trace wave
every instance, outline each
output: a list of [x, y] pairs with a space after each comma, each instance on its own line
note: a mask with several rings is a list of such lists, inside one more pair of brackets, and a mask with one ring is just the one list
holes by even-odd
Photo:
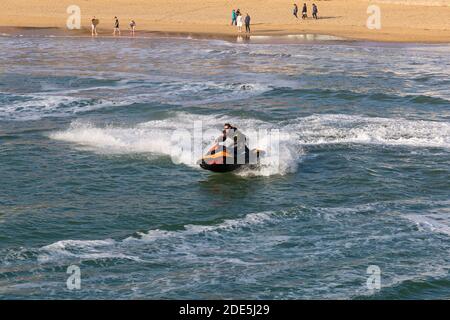
[[[176, 164], [183, 164], [193, 167], [198, 167], [196, 162], [204, 153], [211, 143], [221, 132], [218, 128], [222, 127], [225, 122], [231, 122], [244, 130], [246, 134], [253, 130], [250, 141], [250, 147], [264, 149], [268, 155], [261, 161], [261, 165], [258, 169], [242, 171], [240, 175], [259, 175], [266, 176], [278, 174], [284, 174], [295, 171], [303, 153], [297, 142], [290, 139], [288, 134], [278, 134], [279, 145], [272, 145], [271, 135], [260, 134], [268, 132], [275, 127], [269, 123], [253, 119], [230, 118], [223, 115], [210, 116], [206, 115], [197, 115], [180, 112], [176, 112], [173, 117], [162, 120], [157, 120], [141, 123], [133, 127], [120, 127], [108, 125], [101, 127], [88, 122], [74, 121], [68, 130], [51, 133], [49, 138], [74, 143], [99, 153], [108, 154], [151, 153], [167, 156]], [[199, 140], [194, 140], [195, 125], [201, 126]]]
[[425, 147], [433, 147], [450, 148], [450, 123], [446, 122], [441, 122], [417, 120], [410, 120], [399, 118], [382, 118], [345, 115], [334, 115], [326, 114], [324, 115], [315, 115], [303, 118], [298, 118], [292, 121], [287, 121], [283, 125], [296, 131], [297, 137], [303, 145], [338, 144], [345, 144], [352, 143], [402, 146]]
[[[429, 275], [436, 279], [445, 276], [446, 255], [441, 255], [434, 260], [433, 254], [428, 252], [430, 244], [437, 238], [428, 233], [426, 243], [419, 229], [409, 227], [410, 223], [398, 209], [403, 208], [416, 212], [418, 203], [428, 210], [437, 210], [435, 201], [419, 198], [415, 200], [376, 202], [346, 207], [322, 207], [298, 206], [284, 210], [256, 212], [241, 217], [196, 225], [188, 224], [177, 230], [167, 230], [153, 229], [146, 232], [138, 232], [128, 237], [116, 240], [61, 240], [35, 250], [37, 259], [44, 269], [61, 264], [89, 262], [104, 267], [107, 262], [116, 264], [120, 261], [163, 267], [165, 271], [159, 276], [167, 281], [157, 286], [159, 290], [177, 290], [176, 280], [182, 276], [183, 283], [191, 283], [193, 269], [202, 273], [207, 280], [218, 279], [217, 274], [245, 283], [269, 283], [278, 274], [292, 275], [301, 273], [312, 275], [308, 279], [311, 290], [304, 290], [280, 293], [280, 297], [303, 297], [352, 298], [383, 297], [392, 290], [400, 289], [408, 281], [420, 281]], [[365, 288], [365, 269], [372, 264], [380, 265], [383, 274], [381, 291], [375, 293]], [[385, 254], [397, 254], [400, 247], [405, 254], [393, 265], [384, 259]], [[324, 264], [336, 266], [323, 274], [321, 268]], [[437, 202], [439, 208], [448, 208], [448, 201]], [[342, 286], [336, 287], [336, 283], [345, 283], [351, 286]], [[375, 242], [380, 250], [371, 251]], [[319, 286], [328, 290], [317, 291]], [[198, 291], [198, 282], [193, 289]], [[353, 230], [349, 238], [348, 230]], [[446, 244], [442, 249], [447, 250]]]
[[[192, 80], [186, 81], [178, 81], [166, 77], [162, 77], [160, 82], [143, 80], [115, 88], [115, 93], [118, 90], [123, 90], [124, 96], [113, 96], [115, 103], [126, 104], [156, 102], [167, 104], [181, 104], [184, 106], [195, 106], [203, 104], [224, 102], [247, 98], [271, 90], [271, 85], [263, 83], [241, 82], [225, 82], [203, 81], [196, 81]], [[135, 94], [129, 95], [130, 87]]]
[[[0, 120], [26, 121], [31, 120], [38, 120], [45, 117], [62, 117], [104, 108], [156, 102], [167, 104], [190, 106], [212, 103], [218, 103], [248, 98], [271, 90], [271, 85], [263, 83], [236, 82], [188, 81], [175, 81], [167, 77], [154, 76], [155, 79], [138, 79], [113, 81], [115, 85], [99, 85], [94, 82], [94, 86], [70, 89], [66, 89], [44, 83], [40, 85], [42, 90], [50, 90], [50, 92], [21, 95], [7, 95], [0, 98]], [[84, 80], [93, 80], [89, 78]]]
[[[258, 250], [280, 245], [301, 231], [288, 228], [296, 222], [307, 225], [309, 220], [315, 221], [319, 219], [327, 227], [329, 232], [334, 232], [337, 225], [344, 229], [354, 224], [368, 223], [374, 227], [389, 226], [385, 234], [358, 232], [350, 239], [345, 236], [333, 238], [332, 246], [350, 248], [354, 246], [364, 246], [369, 245], [375, 241], [401, 241], [415, 236], [401, 227], [403, 221], [418, 223], [426, 231], [442, 233], [450, 236], [448, 225], [441, 220], [446, 217], [439, 213], [420, 216], [413, 214], [396, 214], [396, 209], [401, 208], [414, 211], [418, 202], [426, 207], [426, 211], [441, 210], [448, 210], [448, 202], [437, 202], [438, 206], [444, 208], [436, 209], [436, 202], [421, 199], [414, 201], [395, 201], [377, 202], [358, 205], [351, 207], [320, 207], [298, 206], [283, 210], [255, 212], [233, 219], [226, 219], [214, 224], [188, 224], [177, 230], [169, 230], [153, 229], [146, 232], [137, 232], [132, 235], [120, 240], [109, 239], [97, 240], [61, 240], [37, 249], [37, 260], [41, 263], [65, 263], [69, 260], [91, 261], [109, 259], [129, 260], [137, 262], [145, 262], [173, 258], [180, 262], [179, 258], [203, 252], [217, 246], [235, 247], [241, 250], [252, 250], [246, 245], [252, 245]], [[376, 226], [372, 220], [367, 218], [368, 213], [378, 217]], [[261, 242], [254, 242], [254, 237], [262, 235]], [[213, 256], [217, 258], [222, 253], [212, 250]], [[284, 230], [281, 234], [273, 231]], [[264, 236], [268, 231], [272, 235]], [[327, 245], [321, 249], [327, 251]], [[404, 231], [398, 233], [399, 228]], [[414, 229], [407, 229], [414, 233]], [[229, 258], [228, 254], [224, 255]]]
[[50, 96], [40, 95], [35, 95], [33, 96], [21, 96], [15, 97], [16, 102], [7, 103], [0, 106], [0, 120], [27, 121], [34, 120], [38, 120], [45, 117], [61, 117], [94, 110], [111, 106], [115, 104], [108, 101], [89, 98], [80, 98], [68, 96], [62, 96], [54, 95]]
[[[248, 214], [242, 218], [232, 219], [226, 220], [221, 223], [214, 225], [186, 225], [183, 230], [175, 231], [169, 231], [156, 229], [151, 230], [146, 233], [139, 232], [120, 241], [116, 241], [112, 239], [98, 240], [62, 240], [40, 248], [39, 253], [37, 258], [39, 263], [50, 263], [59, 262], [64, 263], [65, 261], [74, 259], [83, 260], [120, 259], [132, 260], [138, 262], [144, 261], [140, 257], [130, 254], [130, 250], [134, 247], [169, 239], [173, 241], [177, 239], [185, 240], [189, 237], [208, 234], [216, 237], [221, 232], [230, 232], [242, 230], [244, 228], [248, 229], [263, 224], [270, 222], [282, 216], [284, 212], [264, 212]], [[161, 251], [166, 246], [176, 246], [177, 242], [170, 242], [160, 247]], [[158, 246], [153, 249], [157, 250]]]
[[113, 249], [116, 243], [113, 239], [109, 239], [105, 240], [63, 240], [46, 246], [41, 248], [41, 252], [38, 256], [38, 263], [46, 263], [55, 261], [72, 259], [89, 260], [112, 259], [122, 259], [139, 261], [139, 258], [120, 252], [115, 252]]
[[414, 215], [406, 215], [405, 218], [415, 223], [420, 230], [428, 230], [432, 232], [440, 233], [445, 235], [450, 236], [450, 221], [441, 214], [434, 214]]

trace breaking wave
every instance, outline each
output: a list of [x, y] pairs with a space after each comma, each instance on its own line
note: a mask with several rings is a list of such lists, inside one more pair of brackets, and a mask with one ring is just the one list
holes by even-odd
[[[40, 248], [38, 258], [39, 263], [64, 262], [71, 259], [88, 260], [111, 259], [123, 259], [137, 261], [142, 261], [140, 257], [130, 254], [130, 248], [135, 246], [143, 245], [169, 239], [171, 242], [161, 246], [160, 249], [164, 250], [166, 246], [177, 245], [176, 239], [188, 241], [188, 238], [197, 236], [203, 234], [208, 234], [215, 236], [222, 232], [230, 232], [242, 230], [244, 228], [252, 228], [256, 226], [270, 222], [283, 215], [283, 213], [267, 212], [261, 212], [246, 215], [242, 218], [232, 219], [226, 220], [221, 223], [214, 225], [188, 225], [184, 226], [184, 230], [174, 231], [168, 231], [156, 229], [143, 233], [140, 232], [121, 241], [117, 241], [112, 239], [100, 240], [62, 240]], [[158, 246], [153, 249], [158, 251]]]
[[[191, 81], [187, 82], [170, 80], [166, 77], [159, 81], [142, 79], [129, 81], [116, 81], [116, 86], [105, 86], [60, 90], [51, 93], [41, 93], [22, 95], [0, 94], [0, 120], [26, 121], [31, 120], [37, 120], [47, 117], [63, 117], [108, 107], [129, 106], [134, 104], [151, 103], [158, 102], [164, 104], [183, 104], [184, 106], [223, 102], [246, 98], [271, 90], [270, 86], [266, 84], [241, 82], [217, 83], [212, 81], [202, 82]], [[101, 94], [102, 98], [90, 98], [94, 93]]]
[[298, 137], [302, 144], [341, 144], [352, 143], [369, 144], [392, 145], [422, 147], [433, 147], [450, 148], [450, 123], [446, 122], [441, 122], [417, 120], [410, 120], [398, 118], [377, 118], [348, 115], [325, 115], [315, 115], [303, 118], [299, 118], [283, 124], [296, 132]]

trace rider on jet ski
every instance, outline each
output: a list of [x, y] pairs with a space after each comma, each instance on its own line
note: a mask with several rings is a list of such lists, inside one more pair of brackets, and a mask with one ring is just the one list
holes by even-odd
[[260, 163], [260, 157], [264, 155], [265, 151], [255, 148], [250, 151], [248, 147], [248, 138], [239, 130], [228, 123], [225, 123], [222, 135], [215, 140], [214, 144], [202, 158], [197, 162], [200, 166], [203, 169], [215, 172], [228, 172], [240, 169], [241, 167], [256, 168]]
[[[228, 151], [234, 155], [234, 164], [241, 163], [239, 164], [249, 163], [249, 157], [248, 138], [240, 130], [233, 126], [229, 123], [225, 123], [224, 126], [223, 134], [216, 139], [214, 149], [218, 145], [223, 145], [223, 151]], [[245, 161], [241, 156], [238, 162], [238, 156], [245, 153]], [[215, 151], [211, 151], [212, 155]]]

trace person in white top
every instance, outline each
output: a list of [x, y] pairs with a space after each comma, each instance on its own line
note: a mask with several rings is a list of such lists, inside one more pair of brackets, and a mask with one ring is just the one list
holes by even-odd
[[240, 32], [241, 34], [242, 30], [243, 22], [243, 18], [241, 14], [240, 13], [237, 17], [237, 24], [238, 32]]

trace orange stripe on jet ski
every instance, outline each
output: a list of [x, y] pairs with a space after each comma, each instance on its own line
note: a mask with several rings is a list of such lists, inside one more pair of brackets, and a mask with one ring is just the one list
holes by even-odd
[[217, 153], [216, 153], [212, 155], [209, 155], [205, 156], [202, 158], [203, 160], [214, 159], [225, 156], [226, 157], [230, 157], [231, 155], [227, 152], [222, 151]]

